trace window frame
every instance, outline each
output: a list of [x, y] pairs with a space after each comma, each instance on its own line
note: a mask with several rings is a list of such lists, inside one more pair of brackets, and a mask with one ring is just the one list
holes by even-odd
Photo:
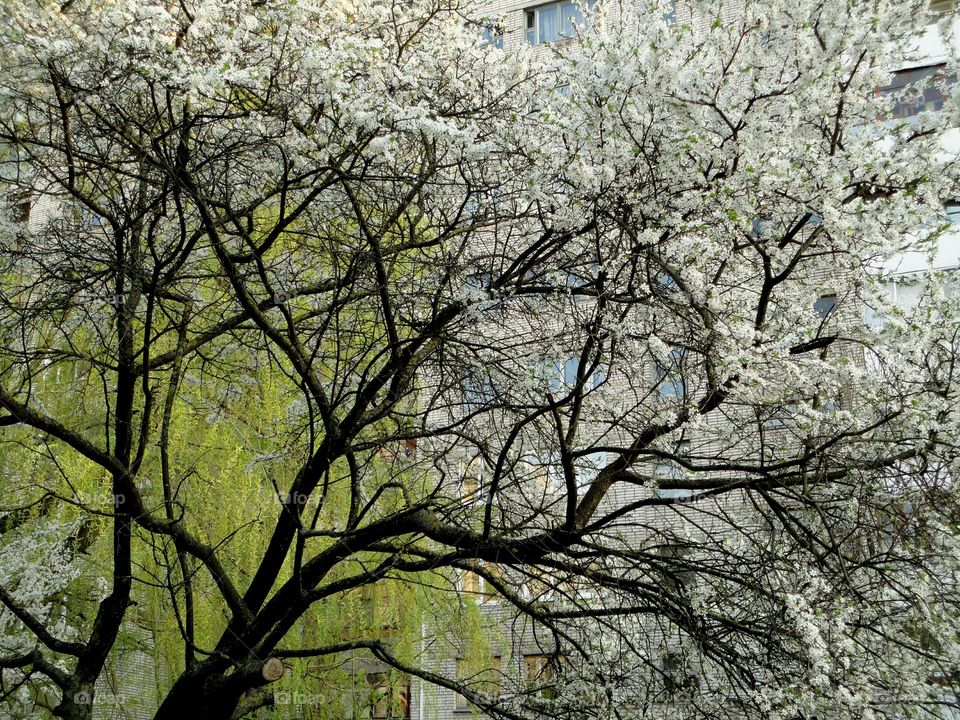
[[[670, 501], [677, 500], [681, 501], [692, 497], [696, 491], [689, 489], [671, 489], [661, 490], [659, 486], [661, 478], [666, 479], [683, 479], [685, 473], [677, 466], [660, 459], [655, 464], [654, 472], [658, 479], [657, 486], [653, 491], [656, 498]], [[689, 456], [691, 451], [691, 441], [685, 439], [677, 441], [674, 455]]]
[[688, 353], [687, 349], [683, 347], [673, 347], [670, 351], [671, 364], [665, 366], [657, 360], [654, 365], [654, 380], [657, 396], [660, 400], [673, 399], [685, 399], [688, 394], [688, 385], [684, 370], [684, 366]]
[[[554, 653], [549, 654], [542, 652], [522, 654], [523, 685], [526, 698], [540, 700], [552, 700], [557, 698], [557, 667], [560, 657]], [[547, 685], [540, 681], [546, 679]], [[530, 672], [535, 667], [536, 673]]]
[[[555, 0], [553, 1], [533, 6], [524, 9], [524, 38], [526, 43], [531, 46], [537, 46], [573, 40], [577, 37], [577, 29], [581, 26], [586, 27], [586, 17], [583, 10], [592, 11], [596, 4], [596, 0]], [[553, 11], [557, 11], [557, 32], [555, 38], [541, 39], [541, 13]], [[573, 6], [578, 14], [569, 16], [566, 22], [573, 32], [569, 35], [564, 35], [564, 17], [561, 12], [564, 6]]]
[[457, 462], [457, 487], [459, 500], [464, 505], [470, 506], [484, 503], [483, 491], [484, 479], [486, 474], [487, 466], [481, 454], [477, 454], [470, 458], [466, 456], [460, 457]]
[[[881, 97], [892, 97], [907, 91], [912, 88], [921, 92], [895, 100], [889, 113], [880, 118], [885, 121], [907, 121], [917, 116], [922, 112], [940, 112], [949, 96], [940, 86], [942, 84], [949, 87], [957, 83], [957, 78], [955, 74], [948, 75], [946, 63], [941, 62], [907, 68], [891, 72], [891, 82], [877, 88], [877, 95]], [[932, 103], [934, 107], [930, 110], [926, 106]], [[923, 102], [916, 102], [919, 97]]]
[[[411, 684], [409, 676], [401, 677], [399, 682], [392, 682], [391, 672], [386, 671], [368, 672], [366, 678], [370, 691], [367, 705], [369, 720], [408, 720], [411, 716], [410, 710], [411, 700]], [[402, 711], [398, 715], [398, 708]]]
[[[456, 683], [468, 685], [467, 681], [476, 679], [481, 685], [481, 689], [471, 688], [482, 695], [490, 695], [492, 699], [500, 698], [503, 689], [500, 680], [502, 676], [502, 657], [494, 654], [491, 658], [491, 667], [473, 673], [469, 665], [471, 661], [466, 658], [460, 657], [455, 658], [455, 673]], [[460, 713], [473, 712], [475, 705], [465, 696], [459, 692], [455, 691], [454, 707], [453, 712]], [[485, 680], [482, 676], [488, 674], [492, 676], [489, 680]], [[487, 687], [493, 688], [488, 692]]]
[[[477, 604], [482, 605], [498, 602], [501, 598], [496, 589], [487, 580], [483, 575], [466, 569], [457, 569], [457, 590], [462, 595], [470, 596]], [[500, 576], [497, 566], [484, 563], [484, 571]]]

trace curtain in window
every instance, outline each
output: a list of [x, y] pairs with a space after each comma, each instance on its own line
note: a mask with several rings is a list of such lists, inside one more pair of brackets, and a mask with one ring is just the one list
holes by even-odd
[[562, 4], [560, 8], [561, 16], [561, 27], [560, 34], [564, 37], [574, 37], [576, 34], [576, 27], [583, 28], [583, 15], [579, 8], [573, 2], [567, 2]]
[[560, 23], [560, 10], [559, 6], [552, 7], [543, 9], [538, 12], [539, 36], [538, 42], [542, 43], [554, 41], [559, 37]]

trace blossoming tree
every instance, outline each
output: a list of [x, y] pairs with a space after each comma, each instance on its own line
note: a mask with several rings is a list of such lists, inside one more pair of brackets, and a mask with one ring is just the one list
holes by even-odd
[[[105, 590], [83, 600], [94, 608], [50, 623], [51, 602], [69, 605], [78, 561], [68, 549], [49, 554], [51, 571], [0, 577], [4, 691], [53, 693], [56, 717], [88, 719], [119, 635], [148, 597], [160, 597], [170, 620], [162, 631], [182, 650], [155, 717], [230, 718], [268, 702], [282, 662], [304, 674], [307, 660], [366, 656], [500, 716], [630, 717], [658, 713], [695, 717], [892, 717], [936, 712], [953, 697], [957, 666], [957, 308], [949, 274], [918, 278], [910, 306], [890, 302], [884, 268], [903, 251], [931, 252], [950, 231], [942, 207], [958, 193], [949, 138], [958, 107], [945, 91], [952, 64], [922, 82], [943, 107], [902, 118], [918, 87], [879, 93], [925, 28], [924, 1], [748, 0], [736, 14], [699, 0], [666, 18], [660, 3], [597, 3], [577, 43], [503, 51], [482, 41], [483, 9], [451, 0], [401, 2], [186, 0], [171, 2], [9, 0], [0, 33], [0, 129], [7, 208], [0, 224], [0, 396], [3, 464], [2, 503], [11, 512], [46, 504], [31, 521], [51, 548], [73, 546], [78, 527], [92, 528], [84, 546], [103, 549]], [[538, 627], [560, 686], [546, 690], [501, 668], [466, 676], [374, 626], [347, 632], [330, 620], [364, 588], [419, 588], [437, 607], [460, 608], [480, 580], [499, 608]], [[21, 536], [2, 532], [4, 554], [23, 555]]]

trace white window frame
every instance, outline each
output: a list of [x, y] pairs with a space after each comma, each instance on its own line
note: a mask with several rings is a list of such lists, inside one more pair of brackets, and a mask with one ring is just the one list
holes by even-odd
[[[560, 13], [563, 6], [572, 4], [578, 6], [578, 16], [575, 22], [584, 23], [584, 10], [589, 11], [595, 6], [597, 0], [559, 0], [561, 1], [547, 3], [528, 8], [524, 12], [524, 29], [525, 39], [528, 44], [534, 46], [558, 42], [575, 38], [576, 34], [562, 35], [563, 17]], [[548, 12], [556, 9], [558, 16], [558, 28], [557, 37], [545, 40], [540, 39], [541, 24], [540, 19], [541, 13]], [[569, 17], [574, 20], [574, 15]]]
[[[462, 505], [473, 505], [482, 504], [485, 500], [483, 488], [485, 476], [487, 475], [487, 467], [482, 455], [478, 454], [471, 457], [465, 455], [459, 458], [457, 464], [457, 480], [458, 494]], [[476, 484], [473, 488], [467, 486], [471, 484]]]

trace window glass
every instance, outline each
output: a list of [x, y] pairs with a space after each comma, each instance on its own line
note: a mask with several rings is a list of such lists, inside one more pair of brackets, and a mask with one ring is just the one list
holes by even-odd
[[[469, 676], [467, 661], [463, 659], [456, 659], [456, 680], [461, 681], [466, 680]], [[455, 699], [455, 710], [470, 710], [470, 703], [464, 695], [457, 693]]]
[[497, 393], [492, 381], [488, 378], [478, 377], [467, 377], [462, 380], [462, 389], [465, 408], [472, 412], [491, 405], [497, 399]]
[[668, 365], [657, 364], [655, 376], [658, 391], [661, 397], [683, 397], [686, 393], [686, 386], [682, 367], [685, 354], [685, 350], [681, 348], [674, 348], [670, 354], [670, 360]]
[[531, 454], [525, 458], [525, 462], [529, 469], [531, 478], [536, 482], [535, 489], [542, 494], [551, 496], [565, 492], [566, 488], [566, 479], [561, 459], [560, 453], [555, 451], [545, 451], [538, 454]]
[[567, 2], [560, 5], [561, 23], [560, 34], [564, 37], [575, 37], [577, 28], [583, 26], [583, 15], [580, 9], [572, 2]]
[[502, 29], [496, 25], [489, 25], [489, 24], [482, 27], [481, 34], [484, 40], [487, 44], [498, 49], [502, 49], [504, 37]]
[[560, 10], [559, 6], [551, 6], [537, 11], [538, 35], [538, 43], [544, 43], [554, 41], [559, 38], [560, 30]]
[[481, 293], [481, 291], [488, 291], [491, 287], [493, 278], [491, 273], [487, 272], [478, 272], [467, 275], [466, 280], [467, 289], [474, 293]]
[[483, 482], [484, 470], [484, 462], [482, 457], [478, 456], [469, 461], [463, 459], [460, 464], [460, 496], [463, 502], [470, 504], [477, 502], [481, 499], [481, 490]]
[[[544, 375], [546, 379], [547, 388], [550, 393], [555, 394], [568, 391], [575, 386], [580, 362], [579, 356], [569, 356], [563, 360], [552, 360], [544, 363]], [[602, 362], [594, 370], [584, 383], [585, 389], [589, 390], [598, 388], [606, 379], [607, 369]]]
[[936, 15], [949, 13], [955, 10], [956, 4], [955, 0], [931, 0], [929, 6], [930, 12]]
[[588, 0], [579, 3], [566, 0], [526, 11], [525, 31], [528, 43], [532, 45], [551, 42], [564, 38], [575, 37], [578, 28], [582, 29], [585, 25], [585, 19], [582, 7], [591, 8], [595, 5], [595, 0]]
[[825, 318], [832, 314], [836, 306], [836, 296], [832, 295], [827, 295], [819, 298], [814, 304], [814, 310], [819, 317]]
[[564, 363], [563, 374], [563, 381], [568, 386], [573, 386], [577, 380], [577, 374], [579, 366], [579, 358], [575, 357], [568, 357]]
[[908, 118], [926, 111], [938, 111], [943, 108], [945, 97], [943, 86], [955, 84], [956, 75], [945, 76], [945, 68], [943, 64], [905, 70], [894, 73], [892, 80], [889, 84], [880, 88], [879, 92], [881, 96], [889, 96], [894, 102], [889, 118], [896, 119]]
[[947, 220], [951, 225], [960, 224], [960, 201], [948, 201], [945, 205], [945, 212]]
[[370, 687], [369, 717], [375, 720], [407, 720], [410, 716], [409, 702], [410, 698], [410, 677], [396, 677], [384, 672], [367, 673], [367, 681]]
[[556, 697], [555, 676], [554, 666], [549, 656], [542, 654], [530, 654], [523, 657], [524, 669], [524, 679], [528, 695], [543, 699], [552, 699]]
[[[477, 660], [471, 661], [461, 658], [456, 660], [456, 679], [463, 684], [467, 685], [484, 697], [492, 700], [499, 696], [501, 691], [501, 656], [494, 656], [482, 662]], [[472, 705], [468, 699], [457, 692], [455, 702], [455, 711], [466, 711], [472, 709]]]
[[[665, 460], [659, 460], [654, 469], [655, 476], [658, 483], [662, 483], [685, 478], [685, 473], [680, 466]], [[686, 498], [694, 494], [694, 490], [677, 488], [667, 489], [657, 487], [654, 491], [655, 496], [662, 499]], [[687, 457], [690, 453], [690, 441], [684, 440], [678, 442], [674, 450], [674, 454], [681, 457]]]
[[665, 13], [664, 18], [668, 23], [673, 23], [676, 19], [676, 0], [669, 0], [668, 5], [668, 12]]

